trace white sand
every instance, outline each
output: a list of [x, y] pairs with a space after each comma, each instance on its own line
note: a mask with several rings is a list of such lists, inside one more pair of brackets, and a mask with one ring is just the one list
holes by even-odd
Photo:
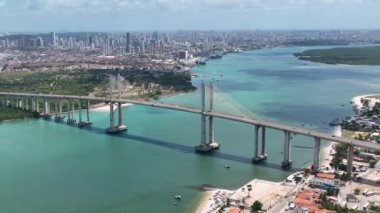
[[196, 209], [195, 213], [216, 213], [223, 206], [226, 201], [226, 200], [233, 192], [228, 190], [220, 189], [212, 189], [214, 190], [204, 192], [204, 196], [198, 205], [197, 209]]
[[352, 99], [353, 105], [354, 106], [355, 106], [359, 109], [361, 109], [363, 106], [362, 102], [361, 104], [361, 99], [363, 98], [371, 100], [370, 101], [369, 106], [372, 107], [376, 104], [375, 103], [379, 101], [379, 99], [372, 98], [368, 98], [366, 97], [373, 96], [379, 96], [379, 94], [369, 94], [365, 95], [357, 96]]
[[[275, 182], [263, 180], [255, 179], [250, 182], [246, 184], [242, 187], [235, 191], [233, 195], [230, 197], [231, 201], [231, 205], [236, 206], [243, 205], [249, 207], [254, 203], [254, 201], [258, 200], [263, 203], [263, 209], [270, 209], [277, 203], [286, 198], [290, 196], [293, 191], [297, 187], [293, 186], [282, 185], [282, 182]], [[252, 192], [248, 193], [246, 188], [247, 184], [252, 186]]]
[[[91, 110], [91, 111], [98, 112], [108, 112], [110, 111], [110, 107], [109, 104], [97, 104], [99, 105], [94, 105], [92, 109]], [[125, 103], [127, 104], [122, 104], [122, 108], [128, 107], [133, 105], [134, 104]], [[114, 104], [114, 109], [117, 109], [117, 104]]]

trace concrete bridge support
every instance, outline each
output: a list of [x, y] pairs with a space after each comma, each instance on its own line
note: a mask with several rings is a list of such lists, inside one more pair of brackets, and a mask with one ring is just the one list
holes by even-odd
[[[120, 102], [117, 102], [118, 110], [118, 124], [119, 125], [115, 126], [114, 115], [115, 117], [114, 104], [115, 102], [113, 101], [112, 80], [112, 76], [109, 76], [109, 80], [110, 100], [109, 102], [110, 106], [110, 126], [107, 130], [106, 128], [106, 133], [111, 134], [115, 134], [127, 131], [127, 126], [123, 125], [122, 112], [122, 106]], [[117, 78], [118, 84], [119, 99], [121, 99], [121, 77], [119, 73]]]
[[67, 124], [72, 125], [73, 125], [77, 122], [76, 121], [74, 118], [75, 103], [73, 99], [69, 99], [68, 102], [68, 109], [67, 113], [68, 115]]
[[24, 102], [25, 108], [23, 108], [27, 111], [29, 111], [29, 98], [28, 97], [24, 97]]
[[352, 178], [353, 166], [353, 160], [354, 152], [353, 154], [354, 148], [354, 146], [350, 144], [347, 149], [347, 173], [348, 177]]
[[[221, 146], [219, 144], [215, 142], [214, 135], [214, 130], [213, 117], [209, 115], [209, 139], [207, 143], [206, 132], [207, 134], [206, 125], [206, 106], [205, 102], [206, 96], [205, 85], [206, 84], [202, 83], [201, 88], [201, 98], [202, 96], [201, 103], [201, 107], [202, 111], [201, 118], [201, 144], [195, 147], [195, 151], [200, 152], [209, 152], [215, 149], [217, 149]], [[214, 103], [213, 100], [213, 88], [214, 90], [212, 83], [210, 83], [210, 112], [213, 112]]]
[[20, 103], [18, 95], [15, 99], [16, 103], [16, 107], [14, 107], [18, 109], [20, 107]]
[[11, 97], [10, 100], [10, 104], [12, 108], [15, 108], [15, 99], [14, 101], [15, 97]]
[[35, 98], [32, 98], [32, 102], [31, 109], [32, 107], [32, 112], [35, 112], [36, 110], [36, 105]]
[[87, 121], [86, 122], [87, 126], [91, 126], [92, 124], [91, 120], [90, 119], [90, 102], [91, 101], [87, 100], [87, 106], [86, 113]]
[[82, 100], [78, 100], [78, 108], [79, 120], [78, 127], [84, 127], [85, 125], [82, 119]]
[[314, 152], [314, 157], [312, 169], [315, 171], [318, 171], [320, 166], [320, 153], [321, 139], [316, 137], [315, 136]]
[[287, 131], [284, 131], [284, 157], [282, 163], [282, 168], [287, 169], [291, 168], [292, 162], [290, 159], [291, 138], [291, 133]]
[[[265, 127], [262, 127], [258, 125], [256, 125], [254, 129], [254, 155], [252, 161], [253, 163], [257, 163], [267, 159], [267, 155], [265, 153]], [[261, 153], [259, 153], [259, 133], [260, 127], [262, 130], [261, 145]]]
[[39, 98], [36, 98], [36, 112], [39, 113], [40, 112], [39, 105]]
[[88, 127], [92, 125], [91, 121], [90, 123], [89, 110], [89, 101], [87, 101], [87, 110], [86, 108], [87, 117], [86, 121], [83, 121], [83, 117], [82, 115], [83, 109], [82, 104], [82, 100], [79, 100], [78, 103], [79, 110], [78, 108], [79, 116], [79, 120], [78, 127]]
[[62, 104], [61, 99], [58, 99], [58, 97], [55, 101], [55, 121], [58, 122], [63, 121], [64, 119], [63, 115], [62, 114]]
[[261, 154], [266, 160], [267, 156], [267, 155], [265, 151], [267, 150], [265, 150], [266, 148], [266, 127], [262, 126], [264, 127], [261, 127], [262, 131], [262, 141], [261, 139], [262, 145], [261, 150]]
[[49, 102], [48, 102], [47, 98], [44, 98], [44, 107], [43, 118], [46, 119], [51, 119], [50, 110]]

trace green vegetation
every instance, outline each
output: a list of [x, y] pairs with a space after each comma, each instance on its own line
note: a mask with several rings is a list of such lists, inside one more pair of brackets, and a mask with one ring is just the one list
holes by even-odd
[[322, 49], [308, 50], [301, 53], [296, 53], [294, 54], [298, 59], [303, 60], [323, 63], [330, 64], [338, 64], [361, 65], [380, 65], [380, 46], [372, 46], [368, 47], [364, 47], [342, 48]]
[[340, 41], [325, 39], [319, 39], [317, 40], [315, 39], [311, 40], [307, 40], [293, 41], [287, 44], [290, 44], [288, 45], [303, 46], [315, 46], [340, 45], [348, 45], [349, 43], [345, 41]]
[[360, 189], [359, 188], [355, 188], [354, 190], [354, 194], [357, 195], [361, 194], [360, 193]]
[[252, 205], [251, 208], [252, 212], [257, 212], [261, 210], [263, 206], [263, 205], [260, 201], [256, 200]]
[[28, 118], [33, 117], [33, 113], [29, 112], [23, 111], [20, 109], [16, 109], [3, 106], [0, 106], [0, 122], [3, 121], [7, 120], [11, 120], [23, 118]]
[[325, 209], [337, 212], [338, 213], [354, 213], [359, 212], [361, 211], [351, 210], [345, 207], [340, 207], [339, 205], [332, 203], [329, 202], [327, 198], [327, 196], [328, 196], [326, 192], [322, 193], [321, 192], [320, 198], [322, 207]]
[[51, 93], [67, 95], [71, 94], [82, 95], [88, 95], [88, 92], [92, 92], [95, 87], [105, 83], [105, 79], [103, 75], [99, 72], [79, 71], [62, 71], [58, 72], [32, 72], [2, 73], [0, 76], [0, 91], [22, 92], [39, 93]]
[[157, 98], [162, 94], [162, 90], [169, 90], [175, 92], [186, 92], [196, 89], [192, 86], [190, 73], [176, 72], [156, 72], [144, 70], [78, 70], [76, 71], [42, 72], [27, 72], [5, 73], [0, 73], [0, 91], [20, 92], [43, 93], [50, 93], [68, 95], [86, 95], [100, 89], [100, 94], [95, 93], [95, 95], [104, 96], [108, 91], [107, 87], [109, 74], [116, 75], [119, 73], [131, 84], [137, 87], [146, 88], [153, 84], [158, 86], [153, 89], [141, 94], [138, 98], [143, 98], [147, 99], [152, 98]]
[[342, 167], [341, 165], [345, 165], [343, 164], [342, 163], [343, 159], [345, 159], [347, 155], [347, 151], [348, 145], [346, 144], [337, 144], [335, 147], [335, 153], [331, 162], [330, 165], [331, 166], [336, 169], [338, 169]]
[[375, 166], [377, 162], [377, 160], [370, 160], [369, 163], [370, 168], [375, 168]]

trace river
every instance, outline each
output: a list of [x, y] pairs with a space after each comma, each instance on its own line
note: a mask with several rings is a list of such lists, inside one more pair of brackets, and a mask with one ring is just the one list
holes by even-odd
[[[201, 155], [194, 153], [193, 147], [200, 143], [200, 117], [182, 112], [136, 106], [124, 108], [124, 121], [129, 127], [129, 132], [118, 136], [105, 135], [102, 129], [108, 126], [108, 114], [101, 112], [92, 112], [91, 117], [95, 127], [87, 130], [47, 121], [30, 119], [0, 123], [0, 212], [37, 213], [63, 212], [67, 213], [128, 212], [184, 212], [189, 210], [195, 202], [200, 193], [196, 188], [203, 184], [211, 184], [215, 186], [230, 189], [236, 188], [254, 178], [259, 178], [276, 181], [283, 179], [293, 171], [283, 171], [280, 167], [283, 145], [283, 133], [272, 130], [267, 131], [267, 152], [269, 156], [267, 162], [260, 165], [252, 165], [250, 161], [253, 151], [253, 126], [218, 119], [214, 122], [216, 139], [221, 145], [221, 149], [212, 155]], [[260, 118], [287, 123], [330, 132], [327, 123], [332, 119], [353, 114], [349, 102], [352, 97], [363, 94], [378, 93], [380, 80], [380, 66], [358, 66], [328, 65], [299, 61], [291, 54], [307, 49], [303, 47], [266, 49], [227, 55], [223, 59], [209, 61], [206, 66], [197, 66], [193, 71], [205, 77], [194, 78], [193, 82], [198, 88], [201, 81], [214, 80], [217, 87], [216, 100], [216, 110], [234, 113], [250, 111]], [[304, 167], [312, 161], [312, 153], [313, 139], [293, 135], [293, 145], [291, 155], [294, 170]], [[199, 91], [166, 98], [159, 101], [189, 106], [199, 106], [200, 96]], [[182, 194], [182, 202], [174, 202], [175, 194]], [[229, 165], [231, 169], [225, 169], [225, 165]]]

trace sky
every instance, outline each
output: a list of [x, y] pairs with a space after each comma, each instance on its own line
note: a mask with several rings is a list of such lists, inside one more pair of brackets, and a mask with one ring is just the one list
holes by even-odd
[[274, 29], [284, 30], [307, 29], [380, 29], [380, 0], [0, 0], [0, 32], [34, 32], [57, 31], [136, 31], [159, 30], [233, 30]]

